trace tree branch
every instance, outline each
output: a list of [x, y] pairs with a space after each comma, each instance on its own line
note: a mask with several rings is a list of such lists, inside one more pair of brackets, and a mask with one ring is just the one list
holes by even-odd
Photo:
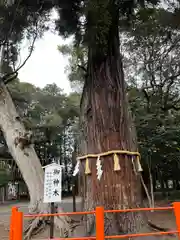
[[15, 71], [16, 72], [18, 72], [26, 63], [31, 56], [34, 49], [34, 45], [37, 38], [37, 32], [36, 32], [32, 43], [30, 49], [29, 53], [25, 60], [24, 61]]
[[86, 74], [87, 72], [87, 70], [84, 66], [78, 65], [77, 66], [82, 69]]
[[178, 111], [180, 110], [180, 107], [176, 107], [175, 105], [167, 105], [163, 107], [161, 107], [161, 110], [165, 112], [171, 109], [175, 109], [173, 110]]
[[4, 76], [2, 77], [4, 78], [2, 78], [5, 84], [6, 84], [13, 80], [18, 76], [18, 72], [26, 63], [31, 56], [34, 49], [34, 45], [37, 38], [37, 30], [36, 28], [36, 32], [31, 45], [30, 48], [29, 54], [28, 55], [25, 60], [24, 60], [22, 64], [18, 65], [20, 66], [16, 68], [18, 69], [16, 69], [11, 73], [9, 73]]
[[145, 89], [142, 89], [142, 93], [143, 92], [147, 102], [147, 111], [149, 114], [150, 110], [150, 97]]
[[171, 51], [172, 49], [173, 51], [173, 47], [174, 49], [179, 42], [180, 41], [180, 37], [178, 36], [167, 50], [164, 55], [164, 57], [162, 54], [162, 59], [164, 59]]
[[6, 84], [12, 81], [18, 77], [18, 72], [14, 72], [16, 73], [13, 73], [10, 75], [6, 77], [4, 76], [2, 79], [5, 84]]

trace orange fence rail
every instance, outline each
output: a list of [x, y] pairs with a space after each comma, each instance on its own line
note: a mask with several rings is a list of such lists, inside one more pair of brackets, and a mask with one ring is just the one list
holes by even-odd
[[[178, 234], [178, 239], [180, 240], [180, 202], [175, 202], [174, 204], [173, 202], [173, 207], [168, 207], [146, 208], [127, 209], [119, 210], [106, 210], [105, 211], [103, 207], [96, 207], [96, 211], [82, 212], [68, 212], [64, 213], [46, 214], [35, 214], [31, 215], [29, 214], [23, 215], [23, 213], [19, 211], [18, 211], [17, 207], [13, 207], [11, 216], [10, 221], [10, 231], [9, 240], [22, 240], [23, 238], [23, 218], [41, 217], [54, 216], [63, 216], [80, 215], [95, 214], [96, 220], [96, 236], [94, 237], [86, 237], [70, 238], [67, 239], [71, 240], [87, 240], [94, 239], [98, 240], [111, 239], [126, 238], [135, 237], [152, 236], [157, 235], [161, 235]], [[142, 233], [137, 233], [121, 235], [107, 236], [105, 236], [104, 231], [104, 213], [121, 213], [128, 212], [147, 211], [151, 211], [153, 210], [174, 210], [174, 212], [176, 220], [177, 229], [173, 231], [162, 232]], [[66, 238], [53, 238], [53, 240], [61, 240]]]

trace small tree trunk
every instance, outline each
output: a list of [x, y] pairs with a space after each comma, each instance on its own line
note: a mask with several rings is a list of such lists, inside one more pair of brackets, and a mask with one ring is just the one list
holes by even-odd
[[2, 190], [2, 203], [6, 202], [5, 201], [5, 186], [3, 186], [1, 192]]
[[[30, 140], [25, 138], [26, 134], [26, 131], [22, 122], [17, 112], [9, 92], [3, 82], [0, 82], [0, 126], [7, 144], [9, 150], [12, 156], [16, 162], [20, 170], [24, 180], [28, 188], [30, 197], [30, 212], [43, 213], [49, 212], [49, 205], [43, 203], [44, 176], [44, 172], [41, 166], [39, 158], [37, 156], [33, 146], [30, 141], [27, 145], [27, 142]], [[69, 230], [69, 225], [67, 222], [68, 218], [59, 218], [55, 220], [56, 225], [60, 230], [62, 236], [65, 229]], [[30, 227], [28, 236], [29, 238], [31, 233], [33, 228], [37, 226], [39, 218], [35, 220], [34, 224]], [[61, 211], [61, 209], [58, 210]]]
[[[150, 187], [151, 198], [151, 202], [152, 206], [150, 207], [154, 208], [155, 207], [154, 198], [154, 191], [153, 182], [153, 178], [151, 170], [151, 164], [148, 164], [149, 177]], [[151, 162], [151, 159], [150, 160]]]
[[[39, 159], [36, 154], [32, 144], [24, 146], [20, 138], [26, 137], [26, 131], [22, 122], [17, 112], [13, 102], [9, 93], [5, 85], [1, 81], [0, 88], [0, 126], [6, 141], [9, 150], [12, 156], [16, 162], [19, 168], [26, 183], [30, 194], [31, 206], [32, 210], [37, 207], [38, 202], [42, 202], [43, 192], [43, 188], [44, 174]], [[28, 139], [24, 139], [24, 141], [28, 141]]]

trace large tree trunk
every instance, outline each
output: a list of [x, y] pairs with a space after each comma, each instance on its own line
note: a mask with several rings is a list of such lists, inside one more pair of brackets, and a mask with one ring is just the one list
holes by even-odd
[[[0, 82], [0, 127], [2, 131], [6, 141], [9, 150], [12, 156], [16, 162], [19, 168], [24, 180], [27, 185], [29, 191], [30, 197], [30, 213], [47, 213], [50, 209], [48, 204], [43, 203], [44, 176], [44, 172], [41, 166], [40, 161], [34, 149], [33, 145], [30, 140], [22, 122], [17, 112], [13, 102], [10, 94], [3, 82]], [[70, 230], [68, 217], [62, 217], [60, 218], [55, 218], [55, 225], [59, 228], [61, 236], [64, 236], [64, 233]], [[40, 218], [36, 218], [32, 223], [28, 229], [27, 234], [28, 239], [32, 232], [37, 226], [39, 222]], [[61, 211], [60, 207], [58, 211]], [[43, 222], [44, 227], [45, 222]]]
[[[136, 138], [132, 121], [129, 111], [123, 72], [122, 59], [120, 55], [118, 26], [119, 16], [115, 6], [110, 5], [106, 10], [108, 9], [108, 17], [110, 17], [111, 24], [107, 27], [102, 25], [100, 27], [106, 29], [107, 33], [104, 40], [105, 45], [104, 47], [105, 51], [103, 53], [103, 47], [99, 44], [92, 42], [97, 40], [92, 31], [92, 40], [89, 45], [88, 62], [88, 68], [87, 77], [84, 88], [81, 103], [81, 113], [82, 115], [81, 124], [84, 130], [84, 138], [86, 142], [86, 152], [82, 151], [83, 154], [92, 153], [98, 153], [105, 152], [109, 150], [127, 150], [132, 151], [137, 150], [137, 145]], [[127, 156], [120, 156], [120, 161], [121, 171], [113, 171], [113, 157], [109, 156], [101, 158], [102, 162], [103, 174], [101, 181], [97, 180], [96, 169], [96, 159], [90, 160], [91, 175], [86, 175], [84, 182], [84, 206], [85, 210], [89, 210], [93, 209], [98, 205], [104, 206], [105, 209], [114, 209], [137, 208], [142, 206], [141, 189], [140, 176], [135, 173], [132, 162], [132, 158]], [[107, 235], [115, 234], [143, 232], [148, 230], [144, 214], [140, 213], [113, 214], [106, 216], [105, 225], [105, 230]], [[93, 231], [92, 224], [93, 220], [91, 216], [87, 218], [87, 232]], [[89, 11], [88, 20], [92, 21], [91, 16], [95, 17]], [[95, 19], [96, 23], [98, 22], [102, 23], [99, 19]]]

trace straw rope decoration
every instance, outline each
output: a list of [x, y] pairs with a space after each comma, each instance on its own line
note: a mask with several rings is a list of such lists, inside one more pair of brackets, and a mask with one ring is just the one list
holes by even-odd
[[[134, 172], [136, 168], [135, 167], [134, 160], [136, 160], [136, 164], [137, 170], [138, 172], [143, 171], [142, 167], [140, 163], [140, 153], [138, 152], [132, 152], [124, 150], [112, 150], [110, 151], [109, 151], [97, 154], [88, 154], [77, 158], [77, 163], [73, 175], [75, 175], [78, 173], [79, 169], [80, 161], [82, 160], [86, 160], [85, 165], [85, 173], [86, 175], [91, 174], [91, 171], [89, 163], [89, 158], [96, 158], [97, 160], [96, 166], [100, 166], [100, 158], [104, 156], [113, 155], [114, 167], [114, 171], [120, 171], [121, 169], [120, 163], [119, 160], [119, 155], [125, 155], [132, 156], [132, 161]], [[98, 169], [97, 170], [98, 172]], [[101, 174], [102, 176], [102, 173]]]
[[115, 152], [113, 157], [114, 163], [114, 171], [118, 171], [121, 170], [120, 163], [119, 162], [119, 158], [117, 154]]
[[85, 169], [85, 174], [87, 175], [91, 173], [91, 171], [89, 165], [89, 160], [90, 159], [86, 158]]

